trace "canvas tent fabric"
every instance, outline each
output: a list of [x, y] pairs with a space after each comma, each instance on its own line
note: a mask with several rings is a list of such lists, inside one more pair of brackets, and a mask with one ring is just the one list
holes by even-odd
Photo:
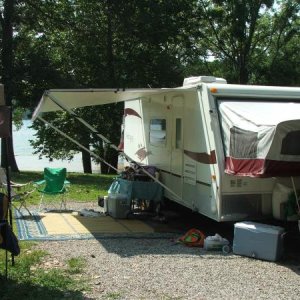
[[219, 100], [218, 104], [225, 154], [225, 172], [232, 175], [256, 177], [285, 176], [293, 176], [300, 175], [300, 146], [298, 142], [300, 138], [300, 103], [294, 102], [269, 102]]

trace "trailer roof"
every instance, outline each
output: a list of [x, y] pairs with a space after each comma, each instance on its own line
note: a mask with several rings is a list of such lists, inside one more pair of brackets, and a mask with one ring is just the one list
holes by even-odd
[[219, 97], [235, 97], [252, 98], [275, 99], [291, 99], [300, 100], [300, 87], [291, 87], [269, 86], [247, 85], [228, 84], [224, 84], [210, 83], [206, 85], [210, 91], [214, 96]]

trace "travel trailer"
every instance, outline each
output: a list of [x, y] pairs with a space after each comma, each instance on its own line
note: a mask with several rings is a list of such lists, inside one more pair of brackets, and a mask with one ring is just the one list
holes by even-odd
[[217, 221], [233, 221], [251, 219], [268, 218], [275, 214], [282, 217], [282, 202], [287, 201], [287, 193], [283, 199], [274, 194], [278, 186], [284, 186], [298, 198], [297, 190], [300, 186], [299, 178], [300, 170], [300, 88], [240, 85], [227, 84], [225, 79], [208, 76], [186, 78], [182, 87], [167, 89], [104, 90], [50, 90], [45, 92], [33, 116], [42, 120], [41, 113], [64, 109], [74, 115], [72, 108], [93, 105], [100, 105], [124, 101], [124, 118], [121, 149], [116, 148], [128, 159], [142, 165], [156, 166], [160, 172], [159, 182], [163, 185], [165, 197]]

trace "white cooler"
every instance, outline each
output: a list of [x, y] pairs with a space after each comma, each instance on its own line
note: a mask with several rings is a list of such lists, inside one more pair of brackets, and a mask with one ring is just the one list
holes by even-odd
[[283, 253], [283, 244], [284, 228], [277, 226], [263, 224], [252, 222], [240, 222], [234, 224], [233, 253], [244, 256], [246, 256], [269, 261], [277, 261], [282, 257]]

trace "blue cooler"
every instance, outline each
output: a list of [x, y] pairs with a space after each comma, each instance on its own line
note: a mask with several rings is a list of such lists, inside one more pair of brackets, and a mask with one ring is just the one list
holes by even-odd
[[282, 257], [283, 253], [283, 242], [284, 228], [277, 226], [263, 224], [252, 222], [238, 222], [234, 226], [233, 253], [244, 256], [270, 261], [277, 261]]

